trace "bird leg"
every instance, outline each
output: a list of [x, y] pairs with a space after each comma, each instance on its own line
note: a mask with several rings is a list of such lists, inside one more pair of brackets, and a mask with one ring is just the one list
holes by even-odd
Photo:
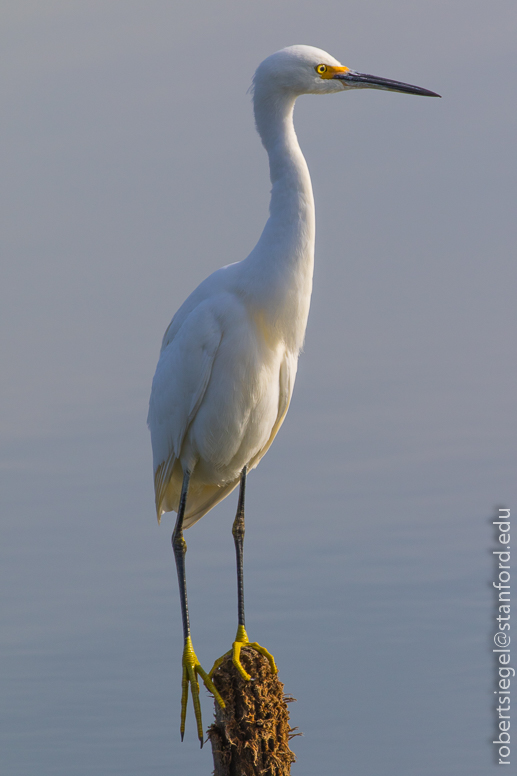
[[232, 653], [232, 661], [242, 677], [247, 681], [251, 679], [250, 675], [246, 672], [240, 660], [240, 654], [243, 646], [249, 646], [267, 658], [273, 673], [278, 673], [274, 658], [266, 649], [255, 642], [250, 642], [245, 627], [244, 587], [243, 570], [243, 549], [245, 530], [245, 514], [244, 510], [247, 466], [242, 469], [237, 511], [232, 530], [236, 553], [237, 577], [238, 607], [238, 626], [236, 636], [232, 646], [232, 650], [216, 660], [208, 676], [212, 677], [214, 673], [222, 663], [227, 654]]
[[185, 567], [185, 556], [187, 547], [182, 530], [191, 473], [187, 468], [184, 475], [181, 494], [176, 523], [172, 537], [172, 543], [176, 564], [179, 585], [184, 638], [184, 649], [182, 659], [182, 689], [180, 734], [183, 742], [188, 698], [188, 687], [190, 682], [197, 726], [198, 737], [202, 748], [203, 745], [203, 731], [199, 691], [199, 684], [197, 674], [201, 677], [208, 690], [213, 694], [220, 706], [224, 708], [225, 704], [210, 678], [201, 666], [192, 646], [188, 608]]

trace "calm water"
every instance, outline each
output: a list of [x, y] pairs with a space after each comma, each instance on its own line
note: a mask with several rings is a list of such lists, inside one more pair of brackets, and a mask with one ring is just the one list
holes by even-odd
[[[296, 471], [290, 464], [289, 433], [250, 478], [246, 546], [246, 585], [249, 634], [274, 652], [287, 690], [299, 700], [291, 706], [292, 722], [305, 734], [292, 743], [299, 760], [292, 773], [310, 776], [316, 771], [331, 774], [390, 775], [485, 774], [491, 770], [491, 657], [489, 652], [491, 539], [487, 510], [453, 492], [424, 492], [420, 484], [364, 473], [358, 473], [348, 499], [341, 497], [343, 484], [316, 466], [312, 473], [326, 485], [321, 496], [308, 475], [311, 467]], [[12, 465], [4, 485], [9, 505], [2, 543], [3, 652], [2, 772], [11, 776], [89, 774], [210, 774], [210, 749], [198, 750], [190, 709], [185, 743], [179, 742], [180, 616], [170, 539], [171, 519], [158, 528], [153, 518], [145, 432], [135, 427], [133, 434], [84, 434], [84, 440], [50, 439], [19, 445], [19, 466]], [[229, 647], [235, 628], [235, 584], [231, 525], [235, 503], [233, 498], [187, 533], [189, 594], [195, 647], [205, 666]], [[133, 448], [126, 461], [135, 479], [107, 463], [116, 452]], [[18, 500], [28, 473], [31, 454], [31, 500], [21, 507]], [[211, 722], [211, 705], [207, 696], [203, 704], [205, 727]], [[70, 458], [69, 444], [82, 452]]]
[[[208, 776], [212, 769], [210, 748], [199, 751], [190, 708], [185, 743], [179, 742], [181, 622], [169, 516], [159, 528], [154, 517], [147, 402], [161, 336], [174, 311], [201, 279], [218, 267], [244, 257], [255, 243], [268, 212], [267, 161], [253, 125], [248, 87], [257, 64], [272, 51], [299, 41], [321, 46], [351, 67], [437, 90], [442, 101], [369, 91], [298, 101], [295, 126], [313, 177], [317, 215], [315, 286], [306, 345], [288, 418], [267, 457], [249, 477], [245, 561], [248, 633], [274, 653], [287, 691], [299, 700], [291, 706], [297, 776], [486, 776], [498, 770], [493, 760], [492, 531], [488, 521], [497, 503], [517, 509], [515, 425], [516, 240], [514, 160], [516, 103], [508, 97], [515, 60], [515, 2], [462, 0], [453, 3], [359, 0], [307, 2], [249, 2], [25, 2], [3, 3], [0, 34], [7, 78], [2, 79], [2, 281], [0, 285], [1, 500], [0, 549], [0, 774], [10, 776]], [[186, 533], [188, 586], [194, 645], [204, 667], [229, 648], [237, 626], [233, 539], [235, 495]], [[203, 699], [204, 726], [211, 722], [211, 702]], [[209, 65], [196, 81], [196, 62]]]

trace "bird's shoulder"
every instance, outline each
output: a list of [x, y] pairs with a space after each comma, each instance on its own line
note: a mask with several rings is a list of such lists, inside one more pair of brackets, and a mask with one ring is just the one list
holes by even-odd
[[186, 324], [190, 328], [195, 327], [196, 318], [200, 315], [204, 316], [210, 310], [215, 318], [220, 320], [238, 308], [238, 286], [237, 282], [239, 263], [225, 266], [217, 270], [200, 283], [197, 287], [186, 299], [174, 315], [162, 339], [161, 353], [167, 348]]

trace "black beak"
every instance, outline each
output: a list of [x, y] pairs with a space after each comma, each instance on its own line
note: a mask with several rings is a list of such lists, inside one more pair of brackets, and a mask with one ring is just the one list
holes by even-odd
[[332, 78], [343, 81], [348, 86], [352, 88], [369, 88], [393, 91], [424, 96], [440, 97], [440, 95], [429, 90], [423, 88], [400, 82], [371, 75], [359, 73], [351, 70], [341, 73], [336, 73]]

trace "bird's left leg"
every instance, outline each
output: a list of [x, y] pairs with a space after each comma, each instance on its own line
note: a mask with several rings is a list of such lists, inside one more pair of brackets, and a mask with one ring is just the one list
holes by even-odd
[[[237, 633], [231, 649], [233, 663], [245, 680], [251, 680], [250, 676], [245, 670], [240, 660], [240, 654], [242, 647], [246, 645], [253, 648], [268, 659], [272, 672], [277, 674], [277, 669], [274, 658], [266, 649], [255, 642], [250, 642], [245, 627], [244, 587], [243, 570], [243, 549], [245, 530], [245, 515], [244, 511], [247, 468], [246, 466], [242, 469], [237, 511], [232, 530], [235, 544], [237, 571], [238, 605], [238, 624]], [[224, 655], [214, 663], [209, 675], [211, 678], [226, 656]]]
[[184, 648], [182, 660], [182, 687], [180, 732], [182, 741], [184, 735], [189, 683], [191, 687], [194, 706], [198, 736], [202, 748], [203, 744], [203, 731], [199, 693], [199, 684], [197, 676], [201, 676], [206, 687], [214, 696], [223, 709], [225, 704], [210, 678], [201, 666], [193, 648], [191, 637], [187, 596], [185, 565], [185, 556], [187, 548], [183, 533], [183, 522], [191, 473], [187, 468], [184, 475], [180, 500], [175, 528], [172, 537], [172, 544], [176, 563], [180, 593], [184, 639]]

